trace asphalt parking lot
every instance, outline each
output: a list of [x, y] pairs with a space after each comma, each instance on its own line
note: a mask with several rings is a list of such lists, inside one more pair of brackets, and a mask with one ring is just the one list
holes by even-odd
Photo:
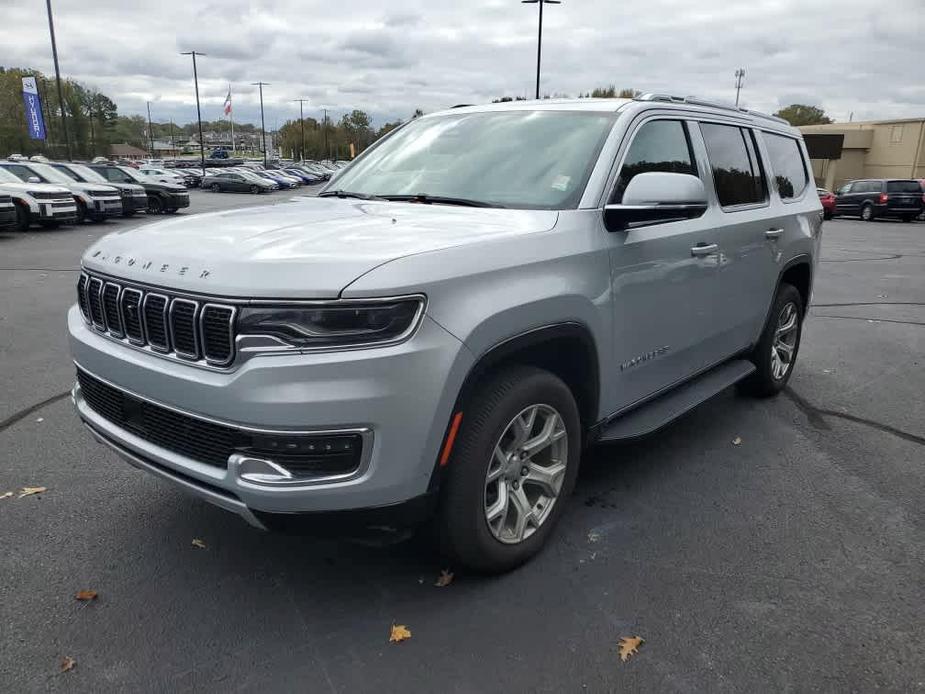
[[[786, 393], [774, 400], [752, 400], [728, 391], [655, 436], [631, 445], [598, 447], [587, 453], [571, 507], [548, 549], [525, 568], [495, 579], [458, 575], [448, 587], [433, 586], [443, 566], [420, 542], [380, 548], [263, 533], [128, 466], [85, 434], [66, 396], [75, 375], [66, 348], [65, 311], [72, 302], [80, 252], [101, 234], [153, 221], [143, 218], [53, 231], [0, 232], [0, 494], [31, 486], [48, 487], [42, 495], [0, 498], [0, 691], [608, 692], [925, 691], [925, 223], [827, 221], [815, 296], [794, 377]], [[282, 203], [292, 195], [254, 196], [193, 192], [190, 213], [239, 205]], [[620, 636], [644, 637], [638, 656], [622, 664], [616, 650]], [[413, 637], [400, 645], [388, 643], [391, 624], [407, 624]], [[83, 588], [99, 592], [88, 604], [73, 598]], [[58, 671], [66, 655], [77, 661], [73, 671]]]

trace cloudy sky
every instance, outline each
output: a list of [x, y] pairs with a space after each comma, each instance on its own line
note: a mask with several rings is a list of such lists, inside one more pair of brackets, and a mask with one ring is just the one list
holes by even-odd
[[[244, 0], [148, 0], [53, 0], [61, 73], [99, 88], [117, 102], [121, 113], [142, 113], [149, 99], [155, 120], [195, 120], [190, 58], [177, 54], [190, 48], [207, 54], [198, 65], [204, 118], [219, 118], [229, 82], [233, 87], [235, 120], [260, 122], [255, 80], [272, 83], [264, 89], [268, 129], [298, 115], [297, 98], [309, 98], [307, 116], [326, 106], [336, 114], [355, 107], [368, 111], [376, 122], [407, 117], [418, 107], [430, 111], [460, 103], [481, 103], [503, 95], [532, 95], [535, 77], [536, 5], [523, 5], [517, 0]], [[545, 9], [543, 91], [571, 95], [604, 84], [733, 100], [735, 68], [748, 70], [742, 99], [745, 106], [771, 112], [794, 101], [819, 105], [837, 120], [903, 117], [925, 115], [925, 0], [890, 0], [889, 9], [868, 0], [634, 0], [566, 0]], [[1, 0], [0, 65], [30, 67], [53, 74], [46, 13], [42, 0]]]

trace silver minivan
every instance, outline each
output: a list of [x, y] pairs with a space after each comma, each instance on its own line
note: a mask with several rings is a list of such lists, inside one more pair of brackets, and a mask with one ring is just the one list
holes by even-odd
[[524, 563], [546, 543], [565, 508], [586, 445], [646, 436], [732, 384], [764, 397], [781, 391], [793, 371], [819, 252], [822, 212], [800, 133], [778, 118], [688, 98], [648, 94], [634, 100], [547, 100], [459, 108], [418, 118], [391, 132], [351, 163], [317, 197], [171, 220], [104, 237], [86, 251], [68, 324], [77, 377], [72, 400], [92, 435], [132, 464], [263, 528], [321, 527], [345, 532], [364, 527], [396, 532], [429, 519], [453, 564], [495, 573]]

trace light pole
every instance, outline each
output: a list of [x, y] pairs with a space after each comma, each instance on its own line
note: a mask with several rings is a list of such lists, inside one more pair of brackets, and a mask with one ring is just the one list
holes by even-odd
[[56, 45], [56, 41], [52, 13], [51, 0], [46, 0], [47, 11], [54, 65], [56, 76], [57, 89], [61, 114], [62, 129], [66, 150], [68, 160], [72, 160], [71, 151], [67, 128], [64, 100]]
[[522, 4], [538, 4], [539, 8], [539, 25], [538, 32], [537, 55], [536, 93], [535, 98], [540, 100], [540, 85], [541, 63], [542, 36], [543, 30], [543, 6], [546, 4], [561, 4], [561, 0], [521, 0]]
[[327, 110], [326, 108], [322, 110], [324, 114], [323, 121], [324, 145], [325, 156], [330, 156], [328, 145], [328, 139], [327, 116]]
[[147, 107], [148, 123], [149, 149], [151, 158], [154, 158], [154, 142], [152, 125], [150, 105], [150, 101], [146, 102]]
[[205, 170], [204, 142], [202, 128], [200, 103], [198, 87], [198, 74], [197, 70], [196, 55], [205, 56], [205, 54], [194, 51], [180, 53], [183, 55], [191, 55], [193, 65], [195, 90], [197, 110], [197, 117], [201, 158], [201, 164], [204, 174]]
[[296, 101], [300, 103], [300, 133], [301, 137], [300, 150], [300, 160], [304, 162], [304, 147], [305, 143], [304, 134], [304, 114], [303, 110], [304, 102], [309, 101], [306, 99], [295, 99], [294, 102]]
[[260, 95], [261, 120], [262, 140], [263, 144], [264, 166], [265, 168], [268, 164], [267, 159], [266, 136], [265, 130], [264, 109], [262, 90], [263, 86], [270, 86], [269, 83], [259, 82], [251, 84], [254, 86], [258, 86]]
[[740, 92], [743, 85], [746, 73], [745, 68], [740, 68], [735, 71], [736, 83], [736, 96], [735, 105], [738, 109], [739, 103]]

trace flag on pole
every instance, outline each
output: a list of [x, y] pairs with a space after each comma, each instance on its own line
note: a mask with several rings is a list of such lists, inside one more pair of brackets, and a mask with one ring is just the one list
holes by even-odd
[[232, 110], [232, 101], [231, 90], [230, 85], [228, 91], [224, 105], [224, 114], [227, 116], [231, 114]]

